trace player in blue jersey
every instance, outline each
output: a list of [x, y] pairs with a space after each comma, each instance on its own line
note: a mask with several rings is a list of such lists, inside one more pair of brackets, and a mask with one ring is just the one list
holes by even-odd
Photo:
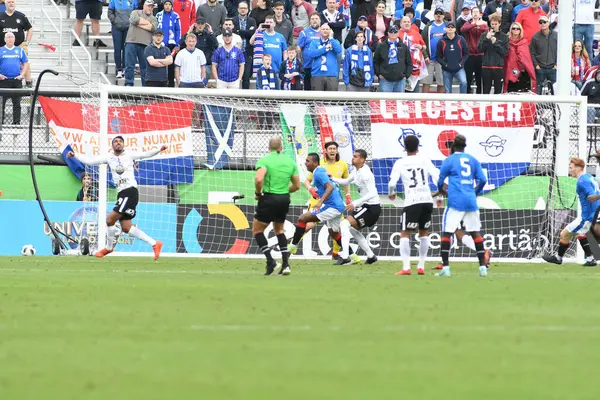
[[576, 191], [581, 207], [581, 214], [563, 229], [560, 234], [560, 240], [558, 250], [555, 255], [546, 255], [541, 258], [548, 262], [558, 264], [562, 264], [563, 257], [569, 246], [570, 240], [572, 236], [576, 235], [582, 248], [583, 248], [586, 260], [584, 266], [596, 266], [597, 264], [591, 251], [589, 242], [586, 236], [587, 232], [592, 228], [592, 233], [598, 242], [600, 238], [600, 224], [598, 224], [598, 216], [600, 209], [600, 191], [596, 179], [590, 174], [584, 173], [585, 165], [584, 159], [576, 158], [571, 158], [569, 166], [569, 175], [577, 178]]
[[479, 160], [468, 154], [464, 153], [466, 146], [466, 137], [460, 134], [455, 137], [453, 145], [454, 153], [443, 161], [437, 185], [440, 192], [444, 193], [444, 181], [448, 176], [448, 204], [443, 217], [443, 235], [441, 239], [441, 254], [443, 267], [438, 276], [451, 276], [451, 271], [448, 262], [452, 236], [461, 226], [462, 221], [466, 232], [474, 239], [479, 265], [479, 274], [483, 277], [487, 276], [487, 272], [483, 239], [480, 233], [481, 225], [476, 197], [483, 189], [487, 181]]
[[[320, 165], [320, 156], [316, 153], [310, 153], [307, 157], [305, 164], [308, 171], [313, 173], [313, 179], [312, 184], [316, 189], [319, 199], [310, 211], [306, 212], [299, 217], [293, 239], [288, 248], [291, 254], [297, 253], [297, 246], [305, 232], [307, 223], [320, 221], [325, 223], [329, 230], [330, 236], [342, 247], [340, 228], [341, 219], [345, 206], [339, 187], [335, 183], [331, 181], [326, 169]], [[359, 263], [361, 259], [355, 254], [353, 254], [351, 249], [347, 249], [350, 253], [350, 261], [339, 259], [336, 264]]]

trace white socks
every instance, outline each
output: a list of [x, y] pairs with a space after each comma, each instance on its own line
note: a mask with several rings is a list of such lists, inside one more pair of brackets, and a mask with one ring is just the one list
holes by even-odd
[[152, 246], [156, 245], [156, 241], [152, 238], [150, 237], [141, 230], [138, 228], [134, 226], [132, 226], [129, 232], [129, 235], [140, 239]]
[[400, 252], [403, 263], [403, 270], [410, 270], [410, 239], [408, 238], [403, 238], [403, 236], [400, 240]]
[[429, 247], [429, 243], [430, 241], [428, 236], [424, 236], [419, 238], [420, 242], [419, 247], [419, 257], [418, 268], [420, 269], [424, 269], [425, 265], [425, 259], [426, 259]]
[[350, 237], [351, 235], [350, 230], [351, 226], [348, 220], [344, 219], [340, 224], [341, 241], [342, 247], [339, 253], [341, 258], [346, 259], [349, 257], [349, 251]]
[[461, 240], [464, 245], [470, 249], [475, 252], [476, 250], [473, 238], [468, 234], [465, 234], [462, 238]]
[[115, 239], [116, 228], [113, 224], [113, 226], [107, 226], [106, 239], [106, 249], [109, 250], [113, 250], [114, 248], [115, 243], [114, 239]]
[[366, 254], [368, 258], [370, 258], [374, 257], [374, 254], [369, 245], [366, 239], [363, 234], [359, 231], [352, 227], [350, 227], [350, 232], [354, 238], [357, 242], [359, 246]]

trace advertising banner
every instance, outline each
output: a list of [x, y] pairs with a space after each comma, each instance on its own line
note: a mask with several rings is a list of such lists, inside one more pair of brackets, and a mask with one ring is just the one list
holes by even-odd
[[[484, 192], [492, 190], [526, 171], [530, 164], [534, 141], [536, 110], [535, 103], [497, 103], [446, 101], [371, 101], [371, 106], [373, 169], [379, 194], [386, 194], [391, 170], [395, 161], [406, 154], [404, 147], [404, 138], [408, 135], [416, 135], [420, 140], [420, 152], [433, 161], [435, 165], [439, 168], [445, 158], [450, 155], [450, 148], [455, 136], [459, 133], [467, 137], [467, 152], [475, 157], [481, 162], [488, 179]], [[397, 191], [402, 191], [400, 183]]]

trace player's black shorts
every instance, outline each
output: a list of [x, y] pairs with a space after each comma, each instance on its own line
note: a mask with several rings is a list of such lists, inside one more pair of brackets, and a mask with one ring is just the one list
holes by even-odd
[[139, 194], [138, 189], [134, 187], [130, 187], [119, 192], [117, 200], [113, 209], [117, 213], [121, 214], [121, 219], [128, 220], [133, 219], [136, 215], [136, 207], [139, 201]]
[[592, 222], [592, 226], [598, 224], [600, 224], [600, 207], [598, 207], [595, 212], [594, 215]]
[[417, 203], [404, 208], [402, 218], [402, 231], [413, 230], [418, 229], [422, 230], [425, 229], [429, 229], [431, 225], [431, 219], [433, 208], [433, 203]]
[[257, 205], [254, 218], [259, 221], [265, 223], [275, 222], [280, 223], [285, 222], [290, 205], [290, 194], [278, 194], [264, 193], [260, 198]]
[[89, 15], [90, 19], [95, 20], [100, 20], [102, 15], [102, 9], [103, 3], [96, 0], [83, 0], [75, 2], [76, 16], [76, 20], [83, 20]]
[[378, 220], [381, 213], [381, 205], [374, 205], [364, 204], [364, 205], [354, 210], [352, 214], [353, 218], [357, 221], [360, 230], [365, 227], [371, 227], [376, 224]]

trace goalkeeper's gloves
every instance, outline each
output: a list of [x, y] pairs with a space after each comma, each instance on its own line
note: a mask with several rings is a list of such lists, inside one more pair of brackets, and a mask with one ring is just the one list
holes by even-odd
[[352, 202], [352, 198], [350, 194], [346, 194], [345, 201], [346, 199], [346, 204], [350, 204]]
[[310, 193], [314, 199], [319, 199], [319, 196], [316, 189], [313, 187], [312, 186], [309, 190]]

